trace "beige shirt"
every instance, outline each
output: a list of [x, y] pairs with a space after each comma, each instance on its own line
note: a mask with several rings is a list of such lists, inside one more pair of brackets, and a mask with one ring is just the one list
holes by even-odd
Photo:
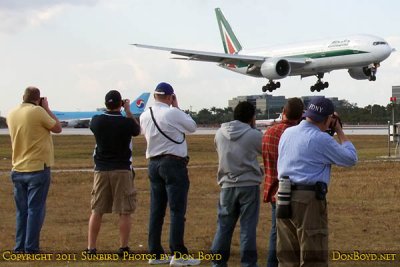
[[8, 114], [7, 119], [12, 145], [12, 163], [14, 171], [23, 172], [29, 172], [43, 170], [45, 165], [50, 168], [54, 163], [54, 151], [52, 137], [49, 130], [55, 126], [56, 122], [42, 107], [28, 103], [24, 103], [14, 109]]

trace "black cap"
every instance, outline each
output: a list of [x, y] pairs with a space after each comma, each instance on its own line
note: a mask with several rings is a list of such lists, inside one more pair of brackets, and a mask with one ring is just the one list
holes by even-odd
[[120, 93], [116, 90], [112, 90], [108, 92], [105, 97], [105, 102], [108, 103], [118, 103], [122, 101], [122, 98]]

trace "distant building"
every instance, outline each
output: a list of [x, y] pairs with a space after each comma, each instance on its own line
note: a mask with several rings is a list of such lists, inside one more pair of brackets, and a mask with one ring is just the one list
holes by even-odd
[[232, 99], [228, 101], [228, 106], [234, 109], [239, 102], [247, 101], [248, 102], [252, 103], [261, 114], [268, 114], [269, 110], [276, 109], [280, 109], [285, 105], [286, 101], [286, 100], [285, 96], [274, 96], [266, 94], [261, 95], [239, 96]]
[[392, 95], [390, 96], [398, 98], [396, 100], [397, 105], [398, 104], [400, 104], [400, 86], [392, 86]]
[[[276, 110], [281, 110], [286, 103], [287, 100], [285, 96], [275, 96], [267, 94], [258, 95], [240, 96], [234, 98], [228, 101], [228, 106], [234, 109], [238, 103], [246, 101], [252, 103], [261, 114], [266, 114], [270, 115], [270, 111], [273, 110], [276, 112]], [[341, 105], [341, 101], [336, 97], [326, 97], [331, 100], [336, 108], [339, 108]], [[303, 100], [305, 106], [307, 106], [313, 96], [303, 96], [299, 98]]]

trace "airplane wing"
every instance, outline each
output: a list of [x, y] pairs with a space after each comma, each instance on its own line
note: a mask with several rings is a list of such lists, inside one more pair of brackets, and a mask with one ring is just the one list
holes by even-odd
[[193, 50], [179, 49], [164, 47], [155, 46], [139, 44], [131, 44], [138, 47], [159, 50], [169, 51], [173, 54], [183, 56], [188, 58], [176, 58], [178, 59], [182, 59], [198, 61], [202, 61], [219, 63], [226, 64], [236, 64], [240, 62], [244, 62], [248, 64], [252, 64], [261, 63], [265, 61], [266, 57], [258, 56], [251, 56], [235, 54], [231, 54], [211, 52]]
[[[179, 55], [186, 58], [173, 58], [176, 59], [181, 59], [198, 61], [213, 62], [221, 64], [238, 64], [242, 63], [255, 65], [259, 66], [269, 57], [236, 54], [232, 54], [202, 51], [182, 49], [171, 48], [140, 44], [131, 44], [138, 47], [151, 49], [168, 51], [172, 54]], [[293, 58], [287, 57], [286, 60], [292, 64], [297, 65], [303, 65], [309, 63], [307, 58]]]

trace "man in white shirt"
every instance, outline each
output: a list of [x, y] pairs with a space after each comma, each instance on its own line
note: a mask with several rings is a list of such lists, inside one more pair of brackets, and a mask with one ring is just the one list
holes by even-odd
[[[167, 83], [163, 82], [158, 84], [154, 92], [155, 104], [144, 112], [140, 117], [140, 122], [142, 133], [144, 133], [147, 143], [146, 157], [149, 161], [148, 169], [151, 189], [150, 217], [148, 242], [149, 250], [149, 254], [157, 256], [149, 261], [150, 264], [165, 264], [170, 262], [170, 266], [183, 266], [196, 265], [201, 264], [199, 260], [188, 257], [188, 251], [184, 244], [184, 236], [185, 216], [187, 204], [187, 199], [190, 181], [189, 181], [187, 167], [188, 160], [187, 149], [187, 144], [185, 138], [185, 133], [193, 133], [196, 129], [196, 124], [190, 116], [179, 109], [178, 102], [171, 85]], [[161, 244], [161, 235], [167, 204], [169, 204], [170, 210], [170, 238], [169, 243], [172, 259], [165, 257], [164, 250]]]

